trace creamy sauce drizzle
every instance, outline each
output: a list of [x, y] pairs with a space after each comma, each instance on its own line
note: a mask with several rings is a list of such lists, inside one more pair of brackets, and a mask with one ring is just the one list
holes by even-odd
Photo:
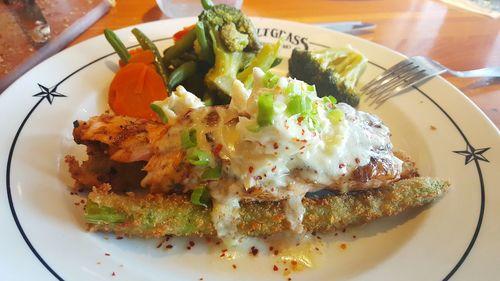
[[[233, 237], [237, 234], [236, 222], [239, 217], [239, 201], [247, 190], [257, 189], [261, 191], [258, 199], [270, 200], [287, 199], [286, 215], [292, 230], [298, 233], [303, 232], [302, 221], [305, 211], [302, 200], [306, 192], [313, 191], [330, 186], [349, 187], [350, 173], [358, 167], [366, 165], [374, 158], [385, 160], [392, 165], [398, 175], [401, 171], [402, 161], [393, 155], [389, 129], [376, 117], [367, 113], [357, 111], [347, 104], [333, 105], [335, 109], [342, 112], [342, 118], [334, 123], [329, 115], [332, 108], [325, 105], [325, 101], [317, 97], [315, 91], [302, 91], [311, 101], [316, 111], [313, 121], [298, 114], [290, 116], [286, 112], [289, 96], [284, 93], [290, 83], [295, 83], [304, 88], [308, 85], [292, 79], [281, 78], [273, 88], [265, 88], [262, 81], [264, 74], [260, 69], [254, 69], [254, 87], [251, 92], [247, 91], [239, 81], [235, 82], [232, 89], [232, 101], [228, 107], [200, 107], [200, 100], [180, 86], [173, 95], [174, 99], [165, 104], [169, 110], [169, 118], [176, 120], [165, 137], [156, 144], [160, 152], [180, 147], [180, 135], [187, 129], [195, 129], [199, 148], [206, 151], [214, 151], [214, 146], [219, 146], [218, 156], [222, 164], [222, 175], [220, 180], [209, 186], [214, 205], [211, 218], [220, 237]], [[257, 131], [248, 129], [257, 124], [259, 95], [271, 93], [274, 98], [274, 114], [272, 124], [261, 128]], [[201, 168], [195, 166], [189, 178], [182, 182], [188, 189], [198, 187], [200, 180], [195, 177], [201, 174]], [[214, 122], [207, 122], [208, 114], [213, 114]], [[218, 165], [213, 158], [209, 167], [214, 167]]]

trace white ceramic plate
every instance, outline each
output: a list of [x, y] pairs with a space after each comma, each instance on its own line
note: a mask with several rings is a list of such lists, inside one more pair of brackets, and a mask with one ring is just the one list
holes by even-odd
[[[159, 240], [117, 239], [113, 236], [85, 232], [81, 215], [82, 205], [76, 207], [79, 198], [69, 194], [67, 187], [72, 184], [62, 158], [69, 153], [82, 155], [83, 149], [72, 142], [72, 120], [85, 119], [106, 110], [106, 92], [116, 66], [117, 57], [101, 35], [68, 49], [47, 60], [23, 76], [0, 96], [0, 106], [2, 134], [0, 152], [2, 164], [0, 200], [0, 280], [200, 280], [286, 280], [281, 263], [278, 273], [271, 269], [276, 260], [262, 249], [258, 258], [245, 255], [233, 261], [219, 258], [219, 248], [198, 243], [191, 251], [185, 250], [185, 240], [176, 239], [174, 249], [156, 248]], [[438, 280], [442, 279], [471, 280], [475, 279], [492, 280], [500, 277], [500, 225], [497, 218], [500, 213], [500, 164], [500, 140], [498, 130], [463, 94], [441, 78], [435, 78], [414, 90], [391, 100], [377, 110], [362, 104], [361, 109], [378, 114], [392, 128], [394, 145], [409, 152], [417, 162], [422, 174], [449, 179], [454, 187], [443, 199], [432, 205], [394, 218], [384, 219], [366, 226], [354, 228], [327, 239], [315, 268], [291, 274], [292, 280]], [[273, 41], [280, 37], [287, 39], [282, 54], [287, 57], [293, 47], [307, 47], [313, 49], [350, 44], [368, 56], [370, 63], [360, 83], [364, 83], [386, 68], [401, 60], [403, 56], [385, 48], [355, 37], [294, 22], [255, 18], [255, 22], [264, 41]], [[195, 22], [188, 18], [143, 24], [138, 26], [162, 48], [171, 43], [167, 38], [182, 27]], [[128, 47], [137, 44], [128, 27], [117, 32]], [[284, 62], [278, 70], [285, 74], [287, 67]], [[346, 250], [339, 249], [342, 242], [348, 246]]]

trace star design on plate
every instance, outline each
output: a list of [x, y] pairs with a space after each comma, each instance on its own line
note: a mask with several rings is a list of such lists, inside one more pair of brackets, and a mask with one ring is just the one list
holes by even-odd
[[42, 99], [47, 99], [51, 105], [55, 97], [66, 97], [66, 96], [62, 94], [57, 92], [57, 86], [50, 88], [44, 86], [40, 84], [38, 84], [38, 85], [40, 89], [42, 91], [34, 95], [34, 97], [42, 97]]
[[466, 150], [462, 151], [452, 151], [455, 153], [465, 156], [465, 166], [469, 163], [474, 160], [479, 160], [487, 162], [490, 162], [483, 155], [483, 153], [490, 149], [490, 147], [484, 148], [476, 149], [469, 144], [468, 143]]

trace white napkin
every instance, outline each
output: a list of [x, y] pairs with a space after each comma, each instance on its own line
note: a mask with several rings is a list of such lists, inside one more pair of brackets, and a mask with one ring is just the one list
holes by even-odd
[[[500, 12], [487, 7], [481, 5], [477, 3], [469, 0], [440, 0], [443, 2], [452, 5], [456, 6], [469, 11], [478, 13], [489, 16], [495, 19], [499, 18], [500, 16]], [[493, 2], [499, 1], [500, 0], [489, 0]]]

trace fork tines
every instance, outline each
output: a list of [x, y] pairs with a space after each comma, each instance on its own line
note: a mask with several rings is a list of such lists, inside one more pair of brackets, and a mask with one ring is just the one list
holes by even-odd
[[421, 66], [419, 62], [419, 57], [413, 57], [400, 62], [385, 71], [360, 89], [361, 93], [367, 95], [369, 99], [373, 99], [370, 104], [371, 105], [375, 104], [380, 105], [390, 98], [394, 96], [413, 85], [433, 75], [432, 73], [427, 72], [425, 67]]

